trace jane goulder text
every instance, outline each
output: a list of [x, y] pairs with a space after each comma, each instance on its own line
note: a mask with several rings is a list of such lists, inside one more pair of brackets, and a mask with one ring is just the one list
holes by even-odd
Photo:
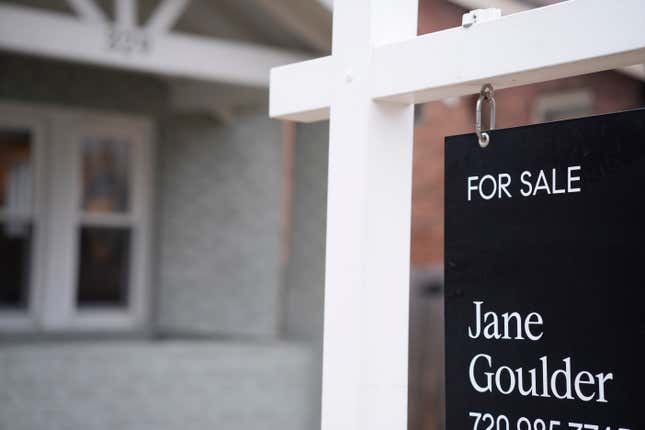
[[[491, 355], [479, 354], [472, 358], [469, 367], [469, 379], [472, 386], [477, 392], [538, 397], [606, 403], [608, 402], [606, 387], [613, 379], [613, 373], [595, 373], [585, 370], [573, 370], [574, 366], [571, 357], [567, 357], [551, 365], [547, 356], [543, 356], [536, 360], [535, 366], [527, 371], [523, 366], [515, 369], [504, 365], [500, 366]], [[482, 312], [484, 301], [474, 301], [474, 322], [468, 328], [468, 338], [473, 339], [481, 338], [493, 341], [539, 341], [543, 336], [543, 318], [538, 312], [529, 313], [524, 319], [518, 312], [504, 313], [500, 317], [493, 311]]]

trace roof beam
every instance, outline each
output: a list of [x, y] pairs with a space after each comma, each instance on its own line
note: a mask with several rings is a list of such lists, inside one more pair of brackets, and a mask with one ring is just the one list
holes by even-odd
[[80, 18], [89, 22], [97, 22], [104, 23], [108, 21], [105, 14], [97, 4], [92, 0], [67, 0], [67, 3]]
[[138, 5], [137, 1], [133, 0], [115, 0], [115, 12], [116, 22], [119, 27], [124, 28], [135, 28], [137, 25]]
[[146, 42], [136, 49], [124, 50], [109, 44], [110, 32], [103, 26], [92, 25], [63, 14], [47, 12], [32, 8], [2, 4], [0, 8], [0, 49], [34, 55], [152, 73], [167, 76], [260, 87], [268, 87], [269, 72], [272, 67], [306, 59], [306, 55], [289, 51], [233, 41], [168, 33], [149, 34], [133, 29]]
[[149, 31], [165, 32], [170, 31], [176, 22], [183, 13], [191, 0], [163, 0], [157, 7], [145, 25], [145, 29]]

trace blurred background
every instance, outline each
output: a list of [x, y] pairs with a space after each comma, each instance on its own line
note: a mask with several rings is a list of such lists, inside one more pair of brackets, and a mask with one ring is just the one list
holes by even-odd
[[[315, 429], [319, 427], [328, 123], [296, 124], [270, 120], [267, 115], [269, 68], [331, 53], [332, 0], [0, 0], [0, 429]], [[475, 96], [417, 105], [414, 154], [409, 394], [409, 429], [443, 430], [443, 137], [473, 131]], [[495, 92], [499, 128], [641, 107], [645, 104], [645, 69], [639, 66]], [[500, 7], [505, 15], [555, 2], [541, 0], [420, 0], [419, 35], [460, 25], [465, 11], [482, 7]]]

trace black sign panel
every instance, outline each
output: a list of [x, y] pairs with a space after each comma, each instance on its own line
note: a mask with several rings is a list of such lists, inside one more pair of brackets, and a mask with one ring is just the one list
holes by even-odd
[[645, 430], [645, 317], [645, 109], [621, 113], [494, 131], [489, 146], [482, 150], [474, 134], [446, 138], [445, 158], [446, 398], [448, 430], [596, 430]]

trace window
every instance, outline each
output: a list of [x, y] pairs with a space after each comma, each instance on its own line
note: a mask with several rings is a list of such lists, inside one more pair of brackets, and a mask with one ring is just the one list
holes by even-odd
[[29, 126], [6, 122], [0, 124], [0, 262], [0, 310], [23, 310], [28, 309], [31, 275], [34, 221], [32, 205], [34, 132]]
[[535, 102], [533, 116], [534, 122], [544, 122], [568, 119], [587, 116], [593, 113], [593, 98], [591, 92], [586, 90], [578, 90], [574, 91], [564, 92], [559, 93], [540, 95]]
[[66, 110], [0, 105], [0, 235], [0, 329], [91, 330], [136, 328], [145, 322], [147, 303], [149, 252], [149, 221], [151, 190], [150, 126], [146, 120], [107, 115], [79, 113]]
[[132, 144], [124, 139], [113, 138], [105, 134], [101, 136], [84, 136], [80, 145], [82, 174], [81, 183], [80, 221], [78, 227], [79, 243], [78, 248], [76, 303], [78, 308], [101, 307], [127, 307], [130, 282], [130, 262], [131, 232], [134, 227], [130, 217], [132, 206], [131, 202]]

